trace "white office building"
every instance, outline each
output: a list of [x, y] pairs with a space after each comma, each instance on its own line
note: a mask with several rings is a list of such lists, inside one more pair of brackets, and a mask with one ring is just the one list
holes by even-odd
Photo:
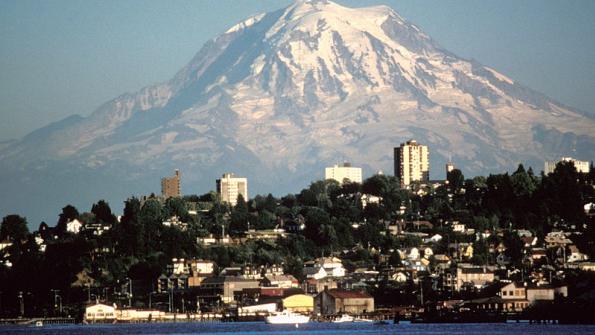
[[585, 173], [589, 173], [590, 169], [590, 163], [587, 161], [581, 161], [574, 159], [570, 157], [562, 157], [560, 160], [556, 161], [546, 161], [545, 163], [544, 172], [546, 175], [554, 172], [555, 169], [557, 164], [561, 162], [571, 162], [575, 167], [577, 171], [578, 172]]
[[245, 201], [248, 201], [248, 185], [247, 178], [240, 177], [236, 177], [233, 173], [224, 173], [221, 179], [217, 179], [216, 182], [217, 191], [221, 197], [221, 201], [229, 203], [231, 206], [235, 206], [237, 203], [237, 197], [241, 194]]
[[336, 180], [341, 184], [345, 181], [353, 182], [362, 183], [362, 169], [357, 167], [352, 167], [350, 163], [346, 162], [342, 166], [336, 165], [329, 167], [325, 168], [325, 180], [328, 179]]

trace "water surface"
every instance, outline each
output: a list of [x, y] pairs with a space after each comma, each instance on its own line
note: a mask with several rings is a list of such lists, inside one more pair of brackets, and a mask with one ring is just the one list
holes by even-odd
[[77, 335], [113, 335], [136, 334], [140, 335], [183, 334], [224, 334], [228, 335], [239, 334], [256, 334], [260, 335], [275, 334], [343, 334], [356, 335], [365, 334], [373, 335], [388, 334], [411, 335], [452, 335], [456, 334], [477, 335], [508, 335], [512, 334], [525, 335], [548, 335], [552, 334], [587, 335], [595, 334], [595, 325], [542, 325], [509, 323], [489, 324], [411, 324], [405, 323], [394, 325], [378, 325], [362, 323], [346, 323], [342, 324], [322, 323], [301, 324], [297, 329], [294, 325], [269, 325], [262, 323], [171, 323], [149, 324], [85, 325], [46, 325], [42, 327], [26, 326], [0, 326], [0, 334]]

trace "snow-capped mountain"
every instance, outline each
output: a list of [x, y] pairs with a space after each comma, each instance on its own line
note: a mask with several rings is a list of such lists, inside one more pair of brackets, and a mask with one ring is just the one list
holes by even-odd
[[13, 194], [4, 193], [0, 206], [1, 213], [15, 211], [52, 220], [62, 206], [71, 202], [85, 209], [95, 200], [105, 197], [115, 205], [131, 194], [159, 192], [159, 178], [180, 167], [183, 174], [183, 193], [203, 193], [213, 189], [215, 178], [227, 170], [249, 178], [251, 194], [265, 192], [280, 194], [296, 191], [313, 180], [322, 178], [323, 166], [347, 160], [364, 168], [367, 176], [380, 169], [392, 174], [392, 148], [411, 138], [430, 146], [431, 177], [444, 178], [443, 166], [449, 156], [466, 175], [484, 174], [511, 169], [520, 162], [541, 168], [544, 160], [569, 155], [582, 159], [595, 158], [595, 121], [593, 117], [556, 102], [479, 63], [463, 59], [445, 50], [417, 27], [401, 17], [389, 7], [348, 8], [326, 0], [301, 0], [284, 9], [252, 17], [236, 25], [204, 45], [195, 57], [168, 82], [123, 95], [105, 104], [88, 117], [73, 116], [38, 130], [17, 141], [0, 146], [0, 188], [14, 190]]

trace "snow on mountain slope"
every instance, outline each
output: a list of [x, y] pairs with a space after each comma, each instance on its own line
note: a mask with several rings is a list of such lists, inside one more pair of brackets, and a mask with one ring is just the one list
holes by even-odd
[[[146, 88], [134, 94], [125, 94], [105, 104], [87, 118], [71, 117], [36, 131], [21, 140], [0, 146], [1, 186], [21, 188], [23, 195], [2, 200], [1, 211], [18, 210], [35, 213], [53, 213], [69, 201], [85, 207], [102, 196], [117, 203], [133, 193], [158, 192], [159, 178], [177, 167], [183, 170], [183, 193], [202, 193], [214, 188], [214, 179], [226, 170], [249, 177], [253, 194], [264, 192], [280, 193], [295, 191], [322, 175], [322, 167], [345, 159], [364, 167], [367, 176], [378, 170], [392, 172], [392, 148], [411, 137], [430, 146], [432, 178], [444, 178], [442, 167], [448, 156], [468, 175], [504, 171], [521, 162], [541, 168], [543, 160], [569, 154], [581, 159], [592, 159], [595, 155], [595, 122], [592, 117], [556, 102], [519, 84], [493, 69], [461, 58], [445, 50], [418, 28], [401, 17], [389, 7], [348, 8], [329, 1], [301, 1], [278, 11], [251, 17], [206, 43], [193, 59], [168, 82]], [[47, 208], [33, 209], [20, 206], [31, 193]]]

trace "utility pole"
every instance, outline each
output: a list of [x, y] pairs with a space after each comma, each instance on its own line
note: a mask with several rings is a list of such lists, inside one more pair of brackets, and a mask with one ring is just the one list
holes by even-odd
[[24, 301], [23, 292], [21, 291], [18, 292], [18, 297], [20, 304], [20, 317], [22, 318], [24, 315]]
[[84, 285], [87, 286], [88, 296], [87, 304], [88, 303], [92, 302], [91, 301], [90, 286], [91, 285], [87, 283], [87, 284]]
[[152, 309], [152, 295], [156, 292], [152, 291], [149, 294], [149, 309]]
[[173, 282], [171, 288], [170, 286], [169, 299], [169, 310], [170, 314], [172, 312], [173, 298]]
[[58, 297], [60, 300], [59, 307], [59, 311], [61, 315], [62, 313], [62, 299], [60, 295], [58, 294], [60, 291], [61, 290], [52, 289], [51, 292], [53, 292], [54, 296], [54, 308], [58, 308]]
[[129, 299], [128, 303], [129, 302], [128, 306], [130, 307], [132, 306], [131, 301], [132, 303], [132, 280], [129, 278], [128, 277], [129, 287], [128, 297]]
[[423, 309], [424, 304], [423, 287], [423, 279], [420, 278], [420, 291], [421, 305]]

